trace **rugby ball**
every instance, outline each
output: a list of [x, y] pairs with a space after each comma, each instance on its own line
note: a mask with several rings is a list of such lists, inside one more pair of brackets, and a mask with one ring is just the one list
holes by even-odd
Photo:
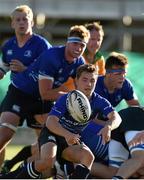
[[85, 123], [89, 120], [91, 113], [91, 107], [88, 99], [82, 92], [77, 90], [74, 90], [70, 92], [69, 91], [66, 102], [68, 111], [75, 121], [77, 121], [81, 123]]

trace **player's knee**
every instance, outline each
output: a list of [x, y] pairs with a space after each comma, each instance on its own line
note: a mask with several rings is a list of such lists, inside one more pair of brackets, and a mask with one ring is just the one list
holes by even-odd
[[83, 153], [86, 154], [87, 159], [91, 162], [93, 162], [95, 158], [92, 152], [88, 149]]
[[0, 124], [0, 128], [7, 128], [12, 131], [15, 132], [17, 131], [17, 127], [9, 123], [3, 123], [5, 122], [1, 123]]
[[92, 166], [93, 163], [95, 158], [93, 154], [89, 148], [83, 148], [82, 152], [81, 153], [81, 163], [87, 166]]

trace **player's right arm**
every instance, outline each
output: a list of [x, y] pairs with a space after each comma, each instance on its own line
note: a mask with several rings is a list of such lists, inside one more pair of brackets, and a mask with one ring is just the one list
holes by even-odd
[[79, 142], [80, 141], [79, 137], [80, 138], [79, 134], [76, 134], [72, 133], [64, 128], [63, 128], [59, 122], [59, 118], [57, 116], [51, 115], [49, 116], [48, 117], [46, 122], [46, 126], [49, 130], [55, 134], [60, 135], [58, 136], [63, 136], [66, 140], [69, 145], [71, 145]]
[[39, 78], [39, 88], [40, 94], [42, 99], [48, 101], [48, 100], [55, 101], [57, 99], [61, 96], [67, 93], [62, 91], [61, 90], [60, 92], [58, 88], [54, 89], [53, 88], [53, 79], [52, 77], [44, 76], [40, 75]]

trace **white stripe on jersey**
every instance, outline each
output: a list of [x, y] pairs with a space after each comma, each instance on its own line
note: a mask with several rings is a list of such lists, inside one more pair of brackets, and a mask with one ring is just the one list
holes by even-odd
[[45, 79], [52, 80], [50, 81], [54, 82], [54, 78], [49, 76], [39, 75], [39, 80]]

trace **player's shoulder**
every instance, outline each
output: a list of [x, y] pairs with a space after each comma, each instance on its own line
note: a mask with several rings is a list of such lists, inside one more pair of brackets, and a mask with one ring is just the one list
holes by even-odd
[[61, 61], [62, 60], [64, 59], [64, 54], [65, 56], [64, 50], [65, 52], [65, 47], [63, 46], [54, 46], [52, 47], [46, 51], [46, 53], [48, 56], [48, 57], [52, 58], [53, 63], [54, 62], [57, 62], [59, 64]]
[[56, 101], [56, 105], [59, 104], [61, 104], [61, 106], [66, 106], [66, 102], [68, 97], [68, 93], [65, 94], [59, 97]]
[[96, 103], [98, 105], [107, 103], [105, 104], [109, 104], [109, 106], [111, 106], [110, 102], [104, 97], [98, 93], [96, 92], [94, 92], [93, 95], [92, 101]]
[[33, 33], [31, 40], [36, 42], [41, 43], [49, 44], [49, 46], [52, 46], [46, 38], [38, 34]]
[[100, 93], [95, 92], [93, 92], [92, 97], [93, 100], [95, 100], [106, 99], [99, 94]]
[[47, 39], [42, 36], [38, 34], [34, 33], [33, 33], [32, 37], [36, 39], [40, 39], [45, 40]]
[[12, 37], [4, 41], [4, 44], [3, 42], [2, 47], [8, 47], [15, 43], [17, 43], [16, 38], [15, 36]]
[[123, 85], [122, 89], [123, 88], [128, 87], [133, 87], [132, 82], [129, 80], [131, 79], [125, 78]]

